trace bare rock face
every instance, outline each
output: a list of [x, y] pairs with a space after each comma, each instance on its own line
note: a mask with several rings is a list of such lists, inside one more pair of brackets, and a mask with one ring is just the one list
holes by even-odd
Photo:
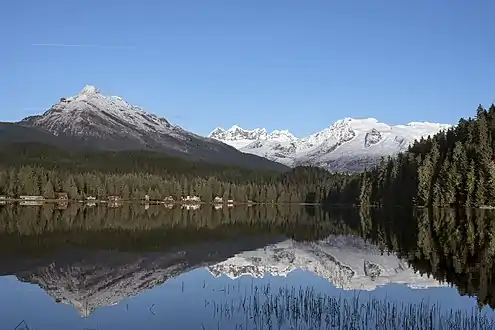
[[365, 140], [365, 147], [368, 148], [374, 145], [380, 141], [382, 137], [380, 132], [373, 128], [370, 132], [366, 133]]

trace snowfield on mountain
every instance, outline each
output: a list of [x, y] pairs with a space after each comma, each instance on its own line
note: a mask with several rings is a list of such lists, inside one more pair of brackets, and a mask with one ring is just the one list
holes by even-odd
[[415, 140], [435, 134], [442, 130], [448, 129], [451, 125], [425, 122], [413, 122], [403, 125], [390, 126], [373, 118], [357, 119], [347, 117], [334, 123], [330, 126], [306, 137], [298, 138], [286, 130], [277, 130], [269, 133], [264, 129], [245, 130], [236, 125], [227, 130], [218, 127], [210, 133], [209, 137], [224, 142], [244, 152], [261, 156], [288, 166], [309, 165], [322, 167], [332, 171], [356, 172], [377, 164], [383, 156], [392, 156], [407, 149]]
[[291, 239], [256, 250], [243, 252], [222, 262], [207, 268], [216, 277], [225, 275], [232, 279], [242, 276], [250, 276], [260, 278], [268, 274], [275, 276], [286, 276], [296, 269], [305, 270], [327, 280], [336, 287], [345, 290], [373, 290], [380, 286], [393, 283], [400, 283], [416, 289], [431, 287], [442, 286], [438, 281], [431, 277], [420, 274], [410, 267], [393, 253], [382, 253], [379, 247], [365, 241], [361, 238], [350, 236], [329, 236], [328, 238], [317, 242], [298, 242]]

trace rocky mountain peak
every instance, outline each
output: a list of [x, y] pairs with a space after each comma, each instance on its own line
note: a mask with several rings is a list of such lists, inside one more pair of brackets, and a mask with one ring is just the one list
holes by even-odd
[[113, 136], [121, 135], [123, 138], [142, 139], [143, 135], [156, 134], [165, 134], [179, 131], [176, 127], [172, 125], [165, 119], [144, 111], [139, 107], [130, 104], [119, 97], [107, 96], [100, 93], [99, 89], [91, 85], [86, 85], [79, 93], [74, 96], [60, 99], [60, 102], [52, 106], [47, 112], [31, 121], [35, 126], [41, 127], [57, 135], [72, 135], [82, 137], [87, 136], [104, 139]]
[[268, 139], [277, 139], [290, 141], [297, 140], [297, 139], [292, 133], [287, 130], [274, 130], [269, 134]]
[[251, 130], [245, 129], [237, 125], [234, 125], [227, 130], [219, 127], [212, 131], [208, 137], [221, 141], [237, 148], [241, 148], [256, 141], [292, 141], [297, 139], [294, 135], [287, 130], [275, 130], [270, 133], [269, 134], [265, 128], [256, 128]]
[[87, 95], [96, 94], [100, 94], [100, 92], [98, 88], [92, 85], [85, 85], [82, 90], [77, 94], [80, 95]]
[[221, 141], [237, 148], [244, 146], [254, 141], [259, 140], [265, 140], [267, 137], [267, 133], [266, 129], [262, 128], [258, 128], [251, 130], [244, 129], [238, 125], [234, 125], [226, 130], [220, 127], [218, 127], [211, 132], [208, 136], [210, 138]]
[[211, 133], [207, 136], [211, 137], [214, 137], [219, 135], [224, 132], [226, 131], [224, 129], [220, 127], [216, 127], [215, 129], [211, 131]]

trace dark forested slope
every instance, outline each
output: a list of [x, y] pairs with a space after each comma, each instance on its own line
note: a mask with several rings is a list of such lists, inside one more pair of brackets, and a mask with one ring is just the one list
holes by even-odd
[[146, 151], [150, 154], [159, 154], [170, 157], [177, 157], [194, 162], [206, 162], [218, 165], [232, 165], [261, 170], [270, 170], [282, 172], [291, 169], [283, 164], [274, 162], [259, 156], [243, 153], [232, 147], [218, 141], [208, 139], [204, 141], [194, 141], [193, 137], [184, 138], [184, 143], [187, 144], [187, 152], [183, 151], [178, 151], [172, 148], [155, 147], [151, 144], [146, 145], [134, 144], [122, 138], [119, 138], [112, 142], [107, 140], [96, 139], [92, 139], [88, 136], [76, 136], [60, 132], [56, 135], [42, 127], [29, 125], [29, 121], [24, 121], [20, 123], [0, 123], [0, 147], [3, 149], [8, 148], [12, 148], [12, 144], [24, 143], [26, 144], [41, 143], [50, 146], [65, 149], [65, 153], [75, 151], [90, 151], [103, 153], [104, 152], [139, 153], [139, 151]]
[[475, 118], [461, 119], [458, 125], [428, 138], [417, 142], [410, 147], [408, 151], [393, 158], [383, 160], [379, 166], [361, 175], [361, 187], [359, 192], [354, 191], [355, 195], [361, 204], [374, 204], [385, 205], [398, 204], [402, 205], [413, 204], [423, 206], [495, 206], [495, 166], [494, 162], [495, 140], [495, 106], [493, 105], [487, 110], [479, 105]]
[[331, 187], [337, 186], [346, 181], [347, 175], [332, 174], [322, 169], [307, 167], [301, 167], [288, 172], [254, 170], [235, 166], [218, 165], [202, 162], [195, 162], [148, 151], [127, 151], [115, 152], [78, 149], [70, 151], [66, 149], [37, 143], [0, 144], [0, 195], [15, 197], [22, 195], [42, 195], [47, 198], [52, 198], [56, 192], [67, 192], [70, 199], [79, 199], [91, 196], [103, 199], [110, 195], [118, 195], [125, 199], [141, 199], [146, 195], [159, 200], [172, 195], [177, 201], [181, 196], [194, 195], [200, 196], [203, 201], [211, 202], [215, 196], [242, 202], [250, 201], [261, 202], [321, 202], [325, 200]]

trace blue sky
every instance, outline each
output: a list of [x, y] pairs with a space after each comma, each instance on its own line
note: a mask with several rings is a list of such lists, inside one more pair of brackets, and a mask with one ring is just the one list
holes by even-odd
[[[495, 46], [493, 18], [495, 1], [430, 0], [404, 1], [381, 0], [311, 1], [280, 0], [222, 1], [213, 0], [181, 1], [51, 1], [24, 0], [4, 2], [0, 14], [1, 48], [0, 77], [0, 121], [11, 121], [42, 112], [61, 97], [75, 94], [86, 84], [96, 85], [103, 93], [122, 96], [128, 101], [197, 133], [206, 134], [217, 126], [229, 127], [234, 124], [249, 128], [288, 129], [297, 135], [304, 135], [321, 129], [343, 117], [373, 117], [391, 124], [421, 121], [456, 123], [459, 117], [474, 115], [477, 105], [495, 103]], [[56, 44], [60, 46], [42, 46], [38, 44]]]

